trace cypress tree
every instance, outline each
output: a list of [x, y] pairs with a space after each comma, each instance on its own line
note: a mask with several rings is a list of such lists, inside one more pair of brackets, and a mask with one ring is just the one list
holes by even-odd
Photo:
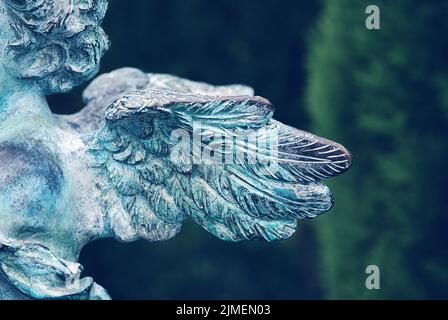
[[[367, 30], [365, 9], [371, 2], [356, 0], [326, 0], [320, 21], [312, 37], [308, 64], [309, 70], [309, 82], [307, 92], [307, 104], [314, 131], [342, 143], [352, 151], [355, 163], [349, 173], [330, 182], [337, 201], [332, 213], [313, 224], [320, 244], [322, 286], [329, 298], [447, 298], [448, 270], [446, 194], [447, 178], [446, 169], [448, 130], [448, 38], [447, 1], [398, 0], [394, 1], [380, 0], [373, 1], [381, 10], [381, 30]], [[365, 285], [367, 265], [377, 265], [381, 272], [381, 290], [367, 290]]]

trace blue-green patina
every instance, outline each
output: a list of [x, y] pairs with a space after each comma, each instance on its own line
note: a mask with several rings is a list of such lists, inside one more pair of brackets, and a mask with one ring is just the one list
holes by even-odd
[[339, 144], [284, 125], [273, 119], [273, 108], [269, 100], [254, 96], [251, 88], [239, 85], [218, 87], [165, 75], [147, 74], [133, 68], [125, 68], [98, 77], [84, 92], [85, 108], [76, 115], [60, 116], [50, 113], [45, 96], [57, 92], [66, 92], [93, 77], [98, 70], [99, 61], [110, 44], [100, 26], [106, 10], [107, 0], [1, 0], [0, 5], [0, 240], [0, 299], [109, 299], [106, 291], [89, 278], [80, 278], [82, 267], [76, 262], [83, 245], [100, 238], [113, 237], [124, 242], [143, 238], [153, 242], [167, 240], [178, 233], [184, 220], [190, 218], [214, 235], [226, 241], [286, 239], [295, 233], [298, 220], [313, 218], [333, 207], [333, 199], [328, 188], [319, 181], [341, 174], [349, 168], [351, 161], [348, 151]]

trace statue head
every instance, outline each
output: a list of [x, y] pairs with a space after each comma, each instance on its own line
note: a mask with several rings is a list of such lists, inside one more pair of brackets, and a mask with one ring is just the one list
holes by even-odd
[[0, 36], [0, 63], [5, 69], [7, 76], [22, 82], [27, 82], [37, 86], [39, 90], [47, 94], [62, 92], [66, 92], [92, 78], [98, 72], [100, 59], [109, 46], [109, 42], [103, 30], [99, 27], [104, 17], [107, 7], [107, 0], [0, 0], [0, 28], [2, 32]]

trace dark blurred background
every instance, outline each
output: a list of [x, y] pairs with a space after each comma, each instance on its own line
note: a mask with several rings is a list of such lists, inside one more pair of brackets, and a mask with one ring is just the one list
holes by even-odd
[[[80, 257], [86, 273], [107, 288], [114, 299], [361, 299], [448, 298], [448, 216], [446, 212], [446, 161], [448, 154], [448, 2], [444, 0], [337, 0], [262, 0], [169, 0], [110, 0], [109, 11], [103, 26], [113, 42], [111, 48], [103, 60], [101, 73], [125, 66], [133, 66], [148, 72], [173, 74], [215, 84], [243, 83], [254, 87], [257, 94], [269, 98], [276, 106], [276, 118], [284, 123], [304, 129], [342, 143], [352, 151], [355, 163], [350, 172], [329, 182], [338, 203], [330, 213], [309, 222], [301, 223], [296, 236], [289, 240], [276, 243], [227, 243], [219, 241], [189, 221], [179, 236], [165, 243], [136, 242], [124, 245], [113, 240], [102, 240], [87, 246]], [[81, 95], [83, 87], [69, 94], [49, 97], [53, 110], [64, 113], [74, 112], [82, 107]], [[381, 290], [368, 291], [365, 286], [367, 265], [378, 265], [381, 271]], [[372, 3], [381, 8], [381, 30], [367, 30], [365, 9]]]

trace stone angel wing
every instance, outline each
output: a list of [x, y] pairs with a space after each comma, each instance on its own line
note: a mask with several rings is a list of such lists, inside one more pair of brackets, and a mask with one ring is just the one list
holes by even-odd
[[83, 92], [87, 107], [77, 115], [60, 117], [61, 126], [81, 134], [86, 144], [91, 169], [95, 177], [105, 214], [117, 238], [128, 241], [139, 237], [153, 241], [167, 240], [178, 233], [184, 220], [191, 218], [209, 232], [221, 239], [230, 241], [251, 240], [263, 240], [270, 241], [288, 238], [294, 234], [298, 220], [313, 218], [329, 210], [334, 203], [330, 190], [320, 181], [341, 174], [351, 166], [351, 155], [342, 145], [284, 125], [272, 118], [274, 110], [269, 100], [254, 96], [252, 89], [244, 86], [215, 87], [166, 75], [145, 74], [135, 69], [122, 69], [99, 77]]

